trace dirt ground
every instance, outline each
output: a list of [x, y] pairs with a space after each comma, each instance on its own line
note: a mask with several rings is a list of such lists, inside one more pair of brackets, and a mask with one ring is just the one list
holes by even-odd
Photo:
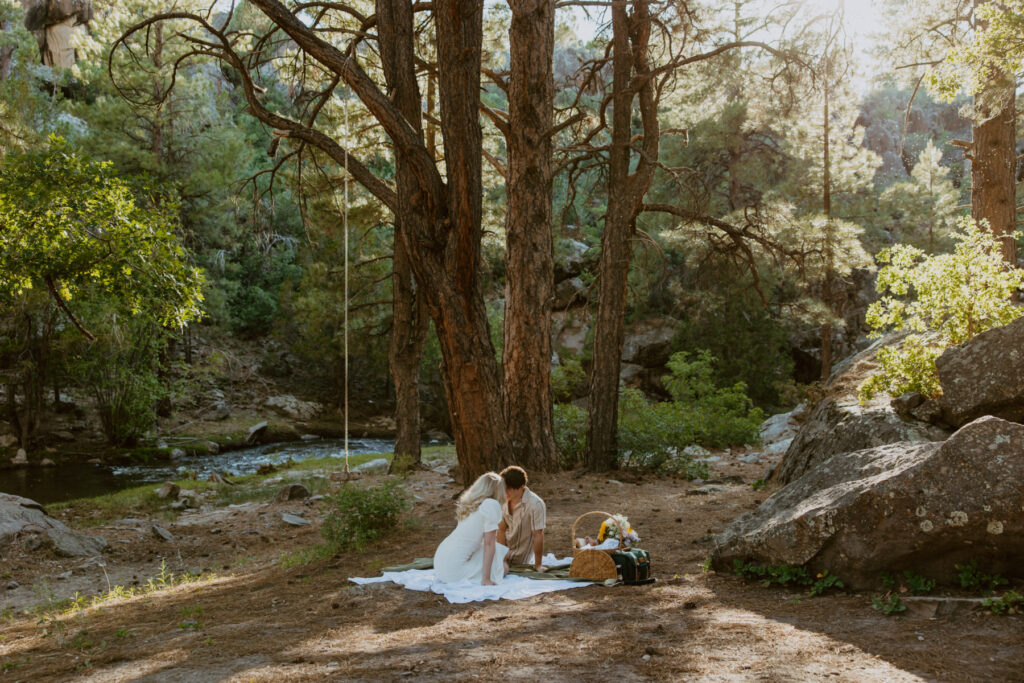
[[[590, 586], [519, 600], [451, 605], [438, 595], [409, 591], [390, 583], [355, 586], [348, 577], [376, 575], [381, 567], [429, 555], [454, 525], [452, 498], [459, 488], [442, 472], [418, 472], [405, 482], [416, 503], [406, 528], [360, 554], [350, 553], [284, 570], [281, 553], [317, 544], [322, 502], [254, 503], [189, 512], [166, 526], [176, 539], [171, 543], [154, 538], [149, 520], [124, 519], [96, 529], [112, 543], [103, 566], [70, 560], [41, 562], [38, 554], [3, 557], [4, 580], [22, 584], [4, 594], [4, 621], [0, 623], [0, 679], [15, 681], [75, 680], [80, 681], [562, 680], [917, 681], [1024, 680], [1024, 623], [1020, 616], [995, 616], [978, 609], [930, 619], [925, 612], [887, 618], [871, 608], [871, 593], [838, 593], [812, 598], [802, 591], [748, 585], [733, 575], [702, 571], [712, 535], [740, 513], [754, 508], [770, 492], [753, 490], [749, 484], [764, 474], [765, 464], [744, 465], [726, 457], [715, 475], [740, 477], [708, 495], [687, 495], [695, 484], [677, 479], [564, 473], [534, 476], [531, 486], [548, 505], [547, 549], [561, 556], [570, 552], [570, 526], [579, 514], [593, 510], [625, 513], [651, 552], [656, 584], [648, 586]], [[168, 572], [215, 571], [219, 578], [109, 602], [55, 618], [25, 616], [22, 610], [45, 599], [107, 592], [107, 584], [139, 585], [160, 572], [162, 562]], [[281, 522], [281, 512], [301, 512], [314, 524], [296, 529]]]

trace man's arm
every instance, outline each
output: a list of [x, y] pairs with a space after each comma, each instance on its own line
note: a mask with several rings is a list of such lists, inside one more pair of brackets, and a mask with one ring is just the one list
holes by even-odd
[[544, 543], [544, 529], [540, 529], [532, 531], [532, 540], [534, 559], [534, 566], [537, 571], [542, 572], [547, 570], [543, 567], [542, 562]]
[[507, 541], [506, 535], [507, 531], [507, 525], [503, 518], [499, 523], [498, 526], [496, 539], [497, 543], [508, 546]]

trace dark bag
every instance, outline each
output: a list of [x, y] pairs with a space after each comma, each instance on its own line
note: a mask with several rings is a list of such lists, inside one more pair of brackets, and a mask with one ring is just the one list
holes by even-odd
[[621, 549], [610, 553], [623, 582], [628, 585], [641, 585], [653, 583], [655, 579], [650, 576], [650, 552], [640, 549]]

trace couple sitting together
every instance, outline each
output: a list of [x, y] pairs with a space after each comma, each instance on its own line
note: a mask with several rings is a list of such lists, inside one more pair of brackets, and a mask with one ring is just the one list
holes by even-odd
[[539, 573], [547, 570], [542, 564], [546, 510], [544, 500], [528, 489], [526, 472], [519, 466], [506, 467], [500, 474], [489, 472], [482, 475], [459, 497], [456, 509], [457, 527], [439, 546], [434, 557], [435, 578], [442, 583], [470, 582], [488, 585], [500, 584], [512, 564], [531, 564]]

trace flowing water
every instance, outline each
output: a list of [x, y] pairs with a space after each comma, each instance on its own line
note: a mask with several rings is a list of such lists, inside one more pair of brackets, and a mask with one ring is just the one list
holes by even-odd
[[[344, 444], [342, 440], [317, 440], [305, 442], [275, 443], [213, 455], [192, 456], [169, 461], [158, 461], [120, 466], [71, 463], [48, 468], [36, 467], [0, 471], [0, 492], [26, 497], [44, 504], [106, 494], [145, 484], [180, 478], [185, 471], [196, 471], [200, 479], [204, 479], [213, 471], [229, 475], [253, 474], [261, 465], [328, 457], [343, 459], [344, 455]], [[349, 455], [387, 453], [393, 452], [393, 441], [380, 439], [358, 439], [349, 441]]]

